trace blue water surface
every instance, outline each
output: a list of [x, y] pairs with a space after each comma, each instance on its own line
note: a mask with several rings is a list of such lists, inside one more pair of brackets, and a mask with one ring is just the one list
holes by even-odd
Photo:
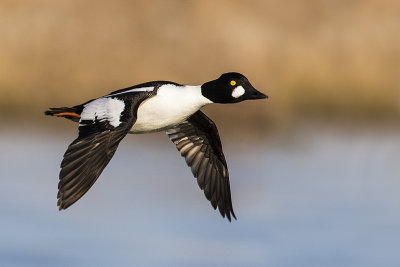
[[124, 139], [117, 153], [94, 186], [85, 196], [67, 210], [59, 212], [56, 206], [56, 200], [59, 166], [65, 149], [75, 137], [75, 132], [58, 132], [18, 129], [3, 131], [0, 136], [0, 266], [364, 266], [400, 266], [400, 131], [396, 129], [376, 129], [340, 128], [312, 125], [298, 128], [288, 135], [267, 136], [252, 141], [248, 138], [223, 140], [225, 153], [230, 169], [233, 203], [238, 220], [230, 223], [215, 212], [200, 190], [185, 163], [173, 145], [163, 133], [146, 136], [129, 136]]

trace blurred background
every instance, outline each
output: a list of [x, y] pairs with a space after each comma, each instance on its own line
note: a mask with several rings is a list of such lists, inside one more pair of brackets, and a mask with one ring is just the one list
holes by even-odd
[[[185, 266], [396, 266], [400, 264], [400, 203], [400, 126], [400, 2], [395, 0], [335, 1], [331, 0], [287, 1], [174, 0], [168, 1], [99, 1], [1, 0], [0, 8], [0, 266], [95, 266], [104, 265]], [[59, 166], [66, 147], [77, 136], [76, 125], [67, 120], [44, 117], [42, 112], [49, 107], [72, 106], [121, 88], [152, 80], [169, 80], [184, 84], [201, 84], [229, 71], [242, 72], [257, 89], [269, 95], [269, 100], [247, 102], [234, 105], [213, 105], [203, 109], [218, 125], [230, 171], [233, 202], [238, 220], [230, 223], [213, 210], [199, 189], [184, 161], [164, 133], [127, 137], [93, 189], [67, 211], [57, 212], [56, 200]]]

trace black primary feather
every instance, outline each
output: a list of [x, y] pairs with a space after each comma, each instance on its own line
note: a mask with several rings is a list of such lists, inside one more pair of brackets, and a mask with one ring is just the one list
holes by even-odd
[[203, 113], [198, 111], [185, 121], [167, 130], [166, 132], [170, 139], [175, 145], [185, 159], [193, 174], [197, 179], [199, 187], [203, 190], [206, 197], [211, 203], [214, 209], [218, 208], [221, 215], [231, 221], [231, 214], [236, 220], [232, 205], [228, 170], [217, 128], [214, 122]]
[[61, 164], [60, 179], [58, 186], [59, 190], [57, 196], [58, 200], [57, 204], [60, 210], [67, 208], [78, 200], [90, 189], [102, 172], [113, 156], [120, 142], [129, 131], [131, 123], [122, 123], [122, 125], [112, 130], [106, 130], [99, 132], [93, 132], [84, 136], [80, 136], [70, 144], [65, 154]]
[[113, 156], [120, 142], [130, 130], [135, 122], [137, 117], [137, 109], [141, 102], [149, 96], [153, 92], [141, 92], [117, 97], [125, 103], [125, 107], [120, 117], [121, 123], [116, 127], [109, 124], [107, 120], [80, 120], [79, 135], [69, 146], [64, 155], [61, 165], [61, 169], [59, 177], [58, 192], [57, 196], [58, 200], [57, 204], [60, 210], [67, 208], [78, 200], [88, 191], [98, 178]]

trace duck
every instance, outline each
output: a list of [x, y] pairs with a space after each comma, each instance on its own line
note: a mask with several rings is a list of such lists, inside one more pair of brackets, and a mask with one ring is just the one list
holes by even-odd
[[143, 83], [115, 91], [101, 97], [90, 100], [82, 104], [70, 107], [50, 108], [44, 112], [47, 116], [62, 117], [78, 123], [78, 136], [68, 147], [62, 159], [58, 185], [57, 204], [60, 211], [66, 209], [80, 199], [94, 184], [115, 153], [120, 142], [128, 134], [140, 134], [165, 131], [190, 168], [193, 175], [197, 180], [198, 185], [215, 210], [218, 209], [222, 217], [231, 221], [232, 217], [236, 219], [232, 204], [228, 167], [222, 148], [221, 140], [215, 123], [199, 109], [211, 103], [229, 104], [249, 100], [264, 99], [269, 97], [255, 89], [244, 75], [236, 72], [223, 73], [219, 78], [197, 86], [180, 84], [168, 81], [155, 81]]

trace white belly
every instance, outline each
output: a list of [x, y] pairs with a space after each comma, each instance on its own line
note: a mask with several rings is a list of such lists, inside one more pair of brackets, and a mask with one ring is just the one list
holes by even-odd
[[137, 115], [137, 120], [131, 129], [130, 133], [141, 133], [154, 132], [164, 130], [182, 122], [205, 105], [211, 103], [211, 101], [201, 95], [201, 90], [200, 86], [186, 86], [164, 85], [157, 90], [157, 95], [148, 99], [140, 104]]

